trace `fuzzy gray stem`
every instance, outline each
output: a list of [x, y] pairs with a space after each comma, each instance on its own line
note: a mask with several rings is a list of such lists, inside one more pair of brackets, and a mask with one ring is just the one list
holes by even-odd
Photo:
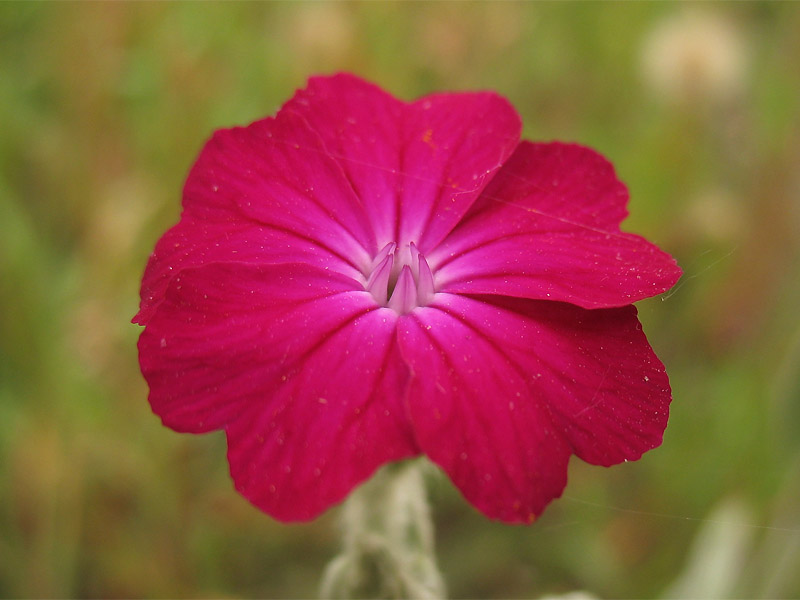
[[342, 552], [330, 562], [323, 576], [320, 591], [321, 598], [410, 598], [424, 600], [445, 598], [445, 586], [435, 560], [433, 528], [426, 496], [421, 462], [417, 460], [385, 467], [353, 493], [342, 508], [343, 544]]

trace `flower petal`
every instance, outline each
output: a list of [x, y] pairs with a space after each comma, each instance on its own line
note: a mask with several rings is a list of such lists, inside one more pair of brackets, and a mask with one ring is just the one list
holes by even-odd
[[638, 458], [645, 451], [658, 445], [666, 424], [670, 393], [665, 371], [647, 343], [632, 307], [591, 311], [561, 303], [487, 297], [478, 299], [439, 293], [432, 306], [416, 310], [401, 319], [398, 326], [401, 351], [414, 374], [409, 395], [409, 408], [420, 448], [448, 473], [467, 499], [488, 516], [510, 522], [528, 522], [553, 499], [559, 496], [566, 482], [568, 456], [572, 453], [589, 462], [606, 465]]
[[[509, 522], [531, 522], [551, 500], [559, 496], [565, 486], [570, 449], [566, 441], [556, 428], [545, 402], [532, 395], [530, 376], [522, 371], [489, 339], [485, 339], [458, 315], [450, 313], [448, 307], [442, 305], [441, 309], [429, 308], [418, 309], [401, 319], [398, 329], [401, 351], [414, 373], [409, 396], [409, 411], [420, 446], [430, 459], [442, 467], [470, 502], [489, 517]], [[452, 301], [468, 309], [477, 302], [452, 296]]]
[[[660, 445], [668, 419], [671, 391], [665, 368], [653, 351], [644, 334], [634, 306], [595, 310], [582, 309], [569, 304], [483, 296], [485, 311], [470, 306], [470, 323], [485, 335], [504, 345], [508, 354], [529, 372], [540, 373], [541, 390], [576, 455], [586, 462], [606, 466], [641, 458], [643, 453]], [[490, 314], [498, 309], [504, 316], [489, 327]]]
[[150, 401], [153, 409], [169, 427], [180, 431], [203, 432], [221, 428], [237, 415], [243, 403], [260, 401], [279, 387], [281, 378], [293, 369], [296, 362], [325, 336], [375, 306], [371, 297], [349, 278], [303, 264], [257, 265], [234, 263], [217, 263], [181, 271], [170, 283], [164, 299], [149, 321], [139, 340], [139, 354], [142, 371], [150, 387]]
[[410, 371], [397, 352], [394, 311], [377, 308], [373, 298], [360, 284], [344, 276], [307, 265], [257, 265], [220, 263], [182, 271], [171, 283], [165, 297], [140, 338], [140, 363], [150, 387], [150, 404], [166, 425], [180, 431], [203, 432], [224, 427], [228, 435], [230, 469], [238, 490], [260, 508], [281, 520], [308, 520], [339, 500], [383, 463], [418, 454], [404, 405]]
[[334, 334], [305, 360], [299, 370], [289, 378], [267, 406], [254, 407], [227, 427], [231, 473], [237, 489], [254, 504], [277, 519], [286, 521], [309, 520], [340, 500], [384, 463], [420, 454], [409, 424], [404, 402], [408, 381], [408, 369], [398, 353], [393, 320], [386, 317], [387, 308], [365, 314]]
[[225, 263], [282, 264], [302, 262], [343, 274], [355, 279], [360, 278], [360, 272], [340, 257], [321, 249], [319, 244], [299, 234], [265, 226], [231, 215], [230, 221], [199, 220], [185, 213], [180, 222], [169, 230], [158, 242], [153, 253], [150, 257], [142, 280], [140, 310], [132, 321], [145, 326], [163, 301], [169, 283], [185, 269], [221, 262]]
[[170, 281], [183, 269], [218, 261], [275, 263], [303, 261], [334, 269], [354, 277], [366, 271], [376, 250], [374, 238], [360, 202], [337, 163], [322, 148], [322, 142], [303, 119], [292, 113], [280, 113], [277, 118], [258, 121], [248, 126], [217, 131], [201, 152], [187, 179], [184, 189], [182, 220], [160, 240], [148, 263], [141, 290], [142, 304], [134, 322], [145, 324], [157, 307]]
[[281, 111], [276, 118], [267, 118], [243, 127], [218, 130], [205, 146], [190, 173], [184, 189], [184, 208], [204, 218], [219, 218], [220, 207], [224, 218], [232, 207], [245, 217], [263, 225], [295, 232], [319, 243], [320, 247], [347, 260], [357, 257], [360, 264], [369, 263], [376, 250], [374, 237], [364, 214], [364, 209], [336, 161], [327, 154], [319, 137], [300, 116], [287, 111]]
[[585, 308], [599, 308], [621, 306], [664, 292], [676, 282], [681, 272], [674, 259], [640, 236], [621, 232], [618, 225], [626, 215], [627, 189], [617, 178], [610, 163], [589, 148], [561, 143], [537, 144], [522, 142], [512, 157], [495, 177], [463, 220], [441, 245], [427, 256], [436, 274], [437, 289], [453, 293], [494, 294], [565, 301]]
[[227, 427], [231, 473], [237, 489], [254, 504], [277, 519], [285, 521], [309, 520], [339, 501], [384, 463], [420, 454], [410, 426], [405, 404], [409, 377], [409, 371], [397, 348], [395, 326], [396, 318], [389, 309], [379, 309], [361, 315], [330, 335], [302, 361], [267, 404], [250, 409]]
[[517, 145], [521, 128], [519, 116], [505, 99], [493, 93], [460, 93], [431, 95], [410, 103], [401, 102], [374, 85], [346, 73], [330, 77], [311, 78], [307, 88], [299, 91], [283, 110], [300, 113], [321, 136], [330, 155], [336, 158], [361, 199], [377, 237], [379, 246], [392, 241], [402, 244], [414, 241], [423, 253], [437, 244], [456, 224]]

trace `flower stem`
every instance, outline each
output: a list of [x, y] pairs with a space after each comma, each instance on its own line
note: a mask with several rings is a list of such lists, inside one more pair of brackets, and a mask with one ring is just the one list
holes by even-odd
[[429, 600], [445, 597], [445, 586], [437, 566], [434, 551], [433, 530], [420, 461], [416, 460], [387, 466], [353, 493], [342, 508], [343, 551], [329, 563], [323, 576], [320, 591], [321, 598], [409, 598]]

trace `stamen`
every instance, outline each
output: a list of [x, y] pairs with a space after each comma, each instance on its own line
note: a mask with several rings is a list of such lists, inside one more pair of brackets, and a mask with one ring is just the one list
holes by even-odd
[[369, 268], [370, 273], [374, 272], [376, 268], [388, 255], [393, 253], [397, 245], [395, 242], [389, 242], [380, 251], [373, 260]]
[[385, 306], [388, 300], [388, 296], [389, 280], [393, 265], [394, 259], [393, 254], [387, 254], [369, 276], [366, 286], [366, 291], [370, 292], [379, 304]]
[[425, 257], [419, 252], [417, 263], [418, 265], [417, 288], [418, 301], [420, 306], [424, 306], [433, 301], [435, 290], [433, 275]]
[[386, 244], [371, 262], [370, 272], [367, 277], [365, 288], [374, 298], [379, 305], [391, 308], [400, 314], [405, 314], [417, 307], [426, 305], [433, 301], [435, 293], [434, 277], [426, 259], [413, 242], [401, 245], [391, 242]]
[[412, 241], [409, 245], [410, 255], [411, 257], [410, 264], [413, 276], [416, 282], [419, 276], [419, 261], [420, 253], [415, 244]]
[[409, 265], [404, 265], [401, 271], [393, 293], [389, 301], [388, 306], [400, 314], [406, 314], [418, 306], [418, 297], [416, 285]]

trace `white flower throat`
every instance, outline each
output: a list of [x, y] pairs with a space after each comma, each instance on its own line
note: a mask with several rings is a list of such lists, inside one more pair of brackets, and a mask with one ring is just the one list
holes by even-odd
[[403, 315], [418, 307], [426, 305], [432, 301], [435, 291], [433, 275], [426, 259], [418, 250], [413, 242], [399, 246], [393, 241], [383, 247], [372, 262], [365, 287], [380, 305], [388, 307]]

